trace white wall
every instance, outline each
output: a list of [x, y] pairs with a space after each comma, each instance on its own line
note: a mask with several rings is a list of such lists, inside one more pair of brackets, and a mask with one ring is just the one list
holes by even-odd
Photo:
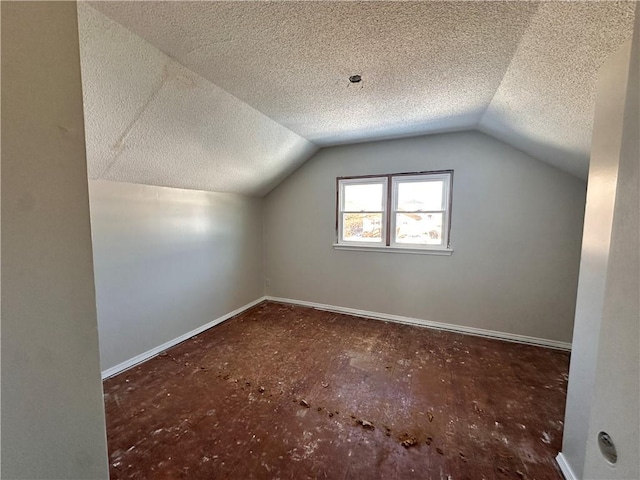
[[101, 360], [103, 371], [121, 363], [216, 319], [263, 296], [262, 221], [262, 201], [258, 198], [238, 195], [90, 180], [90, 200]]
[[[267, 290], [268, 295], [475, 327], [568, 342], [572, 336], [585, 192], [585, 183], [479, 132], [464, 132], [323, 149], [265, 198], [265, 247]], [[433, 170], [454, 168], [452, 228], [451, 239], [454, 252], [452, 256], [437, 256], [341, 251], [332, 248], [335, 238], [336, 177], [343, 176]]]
[[106, 440], [98, 351], [98, 342], [90, 232], [77, 23], [75, 2], [2, 2], [2, 337], [1, 341], [2, 371], [2, 469], [0, 476], [4, 479], [108, 479]]
[[[626, 45], [604, 64], [600, 73], [587, 201], [574, 337], [568, 392], [562, 458], [578, 479], [640, 479], [640, 326], [639, 293], [640, 289], [639, 188], [640, 147], [638, 137], [639, 123], [639, 101], [640, 15], [636, 14], [636, 29], [633, 44]], [[618, 450], [618, 461], [615, 466], [609, 465], [600, 453], [596, 437], [601, 430], [610, 434]]]

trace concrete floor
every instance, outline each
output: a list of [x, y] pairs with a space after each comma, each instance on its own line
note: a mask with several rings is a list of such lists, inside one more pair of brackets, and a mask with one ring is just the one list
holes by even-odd
[[553, 459], [561, 446], [569, 357], [566, 352], [366, 319], [276, 303], [264, 303], [239, 316], [205, 332], [136, 367], [104, 382], [111, 479], [120, 479], [426, 479], [562, 479]]

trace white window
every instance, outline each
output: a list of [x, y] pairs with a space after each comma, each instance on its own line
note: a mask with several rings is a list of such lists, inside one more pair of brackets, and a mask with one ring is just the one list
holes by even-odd
[[339, 216], [338, 221], [339, 243], [371, 245], [386, 245], [387, 203], [388, 178], [384, 177], [361, 177], [349, 179], [339, 179]]
[[411, 174], [396, 174], [365, 177], [338, 178], [337, 239], [336, 248], [345, 247], [367, 247], [385, 251], [428, 250], [450, 251], [450, 235], [452, 170]]

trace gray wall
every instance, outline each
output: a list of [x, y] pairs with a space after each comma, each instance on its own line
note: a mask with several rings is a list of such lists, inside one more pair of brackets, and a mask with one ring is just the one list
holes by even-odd
[[106, 441], [98, 351], [98, 340], [93, 276], [76, 12], [75, 2], [2, 2], [2, 338], [1, 342], [2, 370], [2, 470], [0, 476], [4, 479], [89, 479], [108, 478]]
[[[479, 132], [465, 132], [329, 148], [321, 151], [267, 196], [265, 207], [265, 249], [267, 289], [268, 295], [424, 319], [562, 341], [571, 341], [576, 293], [585, 192], [585, 183]], [[336, 177], [342, 176], [431, 170], [454, 169], [452, 228], [452, 256], [397, 254], [333, 250], [335, 230]]]
[[[638, 195], [640, 158], [639, 131], [639, 101], [640, 15], [636, 14], [636, 28], [633, 46], [627, 45], [605, 63], [600, 74], [588, 191], [575, 326], [574, 347], [571, 364], [563, 445], [563, 455], [579, 479], [640, 479], [640, 458], [637, 453], [640, 442], [640, 309], [639, 300], [640, 282], [639, 199]], [[600, 454], [596, 437], [601, 430], [611, 435], [618, 449], [619, 460], [614, 468]]]
[[90, 199], [100, 346], [102, 369], [107, 369], [182, 335], [263, 296], [262, 221], [262, 201], [258, 198], [238, 195], [90, 180]]

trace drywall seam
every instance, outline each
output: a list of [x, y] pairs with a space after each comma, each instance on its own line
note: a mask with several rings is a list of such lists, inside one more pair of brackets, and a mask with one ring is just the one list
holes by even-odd
[[125, 146], [125, 141], [142, 116], [156, 98], [164, 86], [168, 78], [168, 67], [171, 62], [170, 61], [165, 64], [163, 74], [159, 83], [153, 90], [147, 99], [138, 111], [130, 123], [121, 134], [113, 147], [116, 150], [111, 160], [98, 175], [96, 179], [100, 179], [108, 173], [117, 161]]
[[347, 314], [365, 318], [423, 327], [474, 336], [500, 340], [567, 351], [571, 351], [571, 344], [566, 342], [508, 333], [472, 327], [462, 326], [414, 318], [337, 306], [305, 301], [270, 296], [266, 296], [265, 300], [315, 308], [321, 310]]
[[242, 313], [266, 300], [266, 297], [263, 296], [241, 307], [218, 318], [163, 344], [151, 349], [128, 360], [105, 370], [102, 373], [102, 380], [108, 378], [120, 373], [137, 365], [182, 342]]
[[579, 480], [572, 468], [565, 457], [561, 451], [556, 457], [556, 461], [565, 479], [566, 480]]

